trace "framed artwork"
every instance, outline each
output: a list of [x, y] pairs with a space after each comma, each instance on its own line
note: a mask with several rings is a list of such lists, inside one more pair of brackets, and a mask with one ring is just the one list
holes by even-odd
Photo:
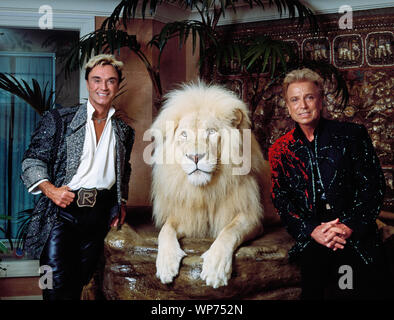
[[324, 37], [318, 38], [307, 38], [303, 40], [302, 47], [302, 54], [304, 58], [316, 61], [323, 61], [329, 63], [331, 62], [331, 47], [328, 38]]
[[384, 32], [372, 32], [367, 35], [365, 41], [366, 53], [366, 60], [369, 66], [394, 66], [394, 36], [393, 32], [386, 31]]
[[333, 40], [333, 62], [336, 67], [341, 68], [355, 68], [360, 67], [364, 64], [363, 46], [363, 42], [360, 34], [352, 34], [350, 35], [340, 35], [336, 36]]

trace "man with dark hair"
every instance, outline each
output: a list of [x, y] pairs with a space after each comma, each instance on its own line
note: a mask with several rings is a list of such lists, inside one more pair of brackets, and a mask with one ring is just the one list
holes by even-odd
[[323, 79], [316, 73], [307, 68], [293, 71], [286, 76], [283, 85], [283, 93], [290, 116], [295, 122], [295, 128], [277, 140], [269, 149], [269, 157], [272, 173], [272, 197], [274, 205], [287, 229], [296, 241], [295, 245], [289, 252], [289, 257], [300, 264], [302, 280], [302, 299], [355, 299], [384, 298], [385, 294], [383, 289], [385, 284], [383, 255], [377, 230], [376, 220], [383, 202], [385, 187], [385, 179], [371, 141], [365, 128], [358, 124], [328, 120], [321, 117], [323, 101]]
[[34, 210], [26, 242], [26, 251], [35, 258], [40, 258], [40, 265], [52, 270], [52, 288], [44, 288], [43, 293], [44, 300], [57, 300], [80, 299], [82, 288], [90, 281], [103, 248], [103, 241], [111, 225], [119, 226], [123, 223], [126, 211], [125, 206], [128, 195], [128, 187], [131, 169], [129, 161], [134, 138], [134, 130], [116, 116], [112, 103], [119, 89], [123, 64], [110, 55], [99, 55], [90, 59], [86, 66], [86, 83], [89, 93], [88, 103], [76, 107], [53, 109], [44, 115], [32, 136], [31, 143], [22, 160], [22, 179], [30, 193], [43, 193]]

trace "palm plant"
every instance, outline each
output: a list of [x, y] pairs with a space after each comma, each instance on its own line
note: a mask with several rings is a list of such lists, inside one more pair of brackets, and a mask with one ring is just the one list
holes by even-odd
[[[1, 227], [0, 226], [0, 231], [2, 231], [7, 237], [8, 242], [9, 242], [11, 250], [13, 247], [13, 245], [11, 237], [9, 234], [7, 234], [6, 230]], [[9, 250], [8, 249], [1, 241], [0, 244], [0, 254], [1, 252], [5, 253]], [[11, 220], [12, 218], [11, 216], [5, 215], [0, 215], [0, 220]]]
[[[164, 49], [171, 38], [178, 38], [180, 47], [185, 44], [189, 37], [192, 37], [193, 54], [196, 50], [198, 41], [200, 49], [200, 72], [216, 63], [226, 63], [236, 60], [250, 69], [260, 61], [259, 57], [263, 57], [262, 71], [268, 68], [273, 76], [279, 60], [282, 68], [286, 67], [286, 54], [290, 54], [290, 50], [285, 43], [272, 40], [266, 37], [266, 41], [252, 41], [251, 43], [228, 41], [221, 39], [217, 39], [217, 26], [221, 18], [225, 16], [227, 8], [236, 12], [238, 3], [247, 3], [251, 9], [255, 6], [264, 8], [275, 5], [280, 15], [288, 11], [289, 17], [293, 19], [297, 16], [299, 25], [303, 25], [306, 19], [315, 29], [317, 25], [313, 12], [298, 0], [228, 0], [224, 1], [202, 0], [121, 0], [112, 13], [102, 24], [101, 28], [81, 38], [79, 42], [67, 55], [66, 69], [71, 70], [81, 67], [84, 61], [92, 55], [101, 52], [113, 53], [123, 47], [131, 49], [144, 64], [147, 70], [154, 87], [158, 101], [163, 94], [160, 76], [160, 60]], [[190, 20], [176, 21], [165, 25], [159, 34], [153, 36], [148, 45], [157, 48], [159, 53], [155, 62], [148, 60], [137, 41], [136, 37], [127, 34], [128, 23], [136, 16], [137, 10], [140, 4], [142, 17], [144, 18], [147, 10], [152, 14], [161, 3], [175, 3], [186, 9], [196, 9], [201, 20]], [[211, 74], [209, 71], [203, 74]]]
[[[18, 213], [18, 217], [19, 218], [15, 219], [9, 215], [0, 215], [0, 220], [9, 220], [7, 221], [15, 220], [19, 225], [14, 242], [10, 234], [4, 229], [0, 226], [0, 230], [6, 235], [9, 246], [12, 252], [15, 244], [15, 254], [19, 256], [23, 254], [25, 241], [27, 234], [27, 228], [32, 216], [33, 209], [27, 209]], [[0, 253], [7, 253], [10, 249], [1, 242], [0, 243]]]
[[22, 99], [32, 107], [38, 114], [42, 115], [45, 111], [50, 109], [53, 104], [52, 100], [54, 92], [50, 89], [47, 93], [48, 82], [42, 91], [41, 87], [36, 79], [32, 79], [32, 87], [24, 80], [19, 81], [16, 77], [11, 74], [0, 73], [0, 88], [12, 94], [17, 96]]

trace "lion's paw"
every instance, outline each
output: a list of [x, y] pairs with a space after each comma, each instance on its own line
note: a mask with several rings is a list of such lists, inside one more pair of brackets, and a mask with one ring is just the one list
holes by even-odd
[[160, 250], [159, 249], [156, 261], [156, 277], [160, 279], [163, 284], [171, 283], [176, 275], [177, 275], [179, 271], [180, 263], [183, 257], [188, 255], [179, 247], [172, 249], [173, 248]]
[[214, 243], [209, 250], [205, 252], [202, 256], [203, 262], [202, 271], [200, 275], [200, 278], [205, 281], [207, 285], [211, 286], [216, 289], [221, 286], [224, 286], [228, 284], [228, 280], [231, 276], [232, 268], [232, 257], [233, 251], [229, 250], [222, 249]]

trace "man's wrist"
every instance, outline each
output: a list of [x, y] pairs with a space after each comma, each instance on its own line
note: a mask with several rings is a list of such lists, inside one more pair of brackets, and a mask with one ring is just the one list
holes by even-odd
[[48, 179], [43, 179], [39, 181], [33, 185], [28, 189], [28, 193], [29, 192], [35, 195], [42, 193], [42, 192], [39, 187], [40, 184], [46, 181], [48, 181]]
[[48, 197], [50, 196], [51, 192], [55, 186], [47, 180], [39, 184], [38, 187], [42, 192], [42, 193]]

